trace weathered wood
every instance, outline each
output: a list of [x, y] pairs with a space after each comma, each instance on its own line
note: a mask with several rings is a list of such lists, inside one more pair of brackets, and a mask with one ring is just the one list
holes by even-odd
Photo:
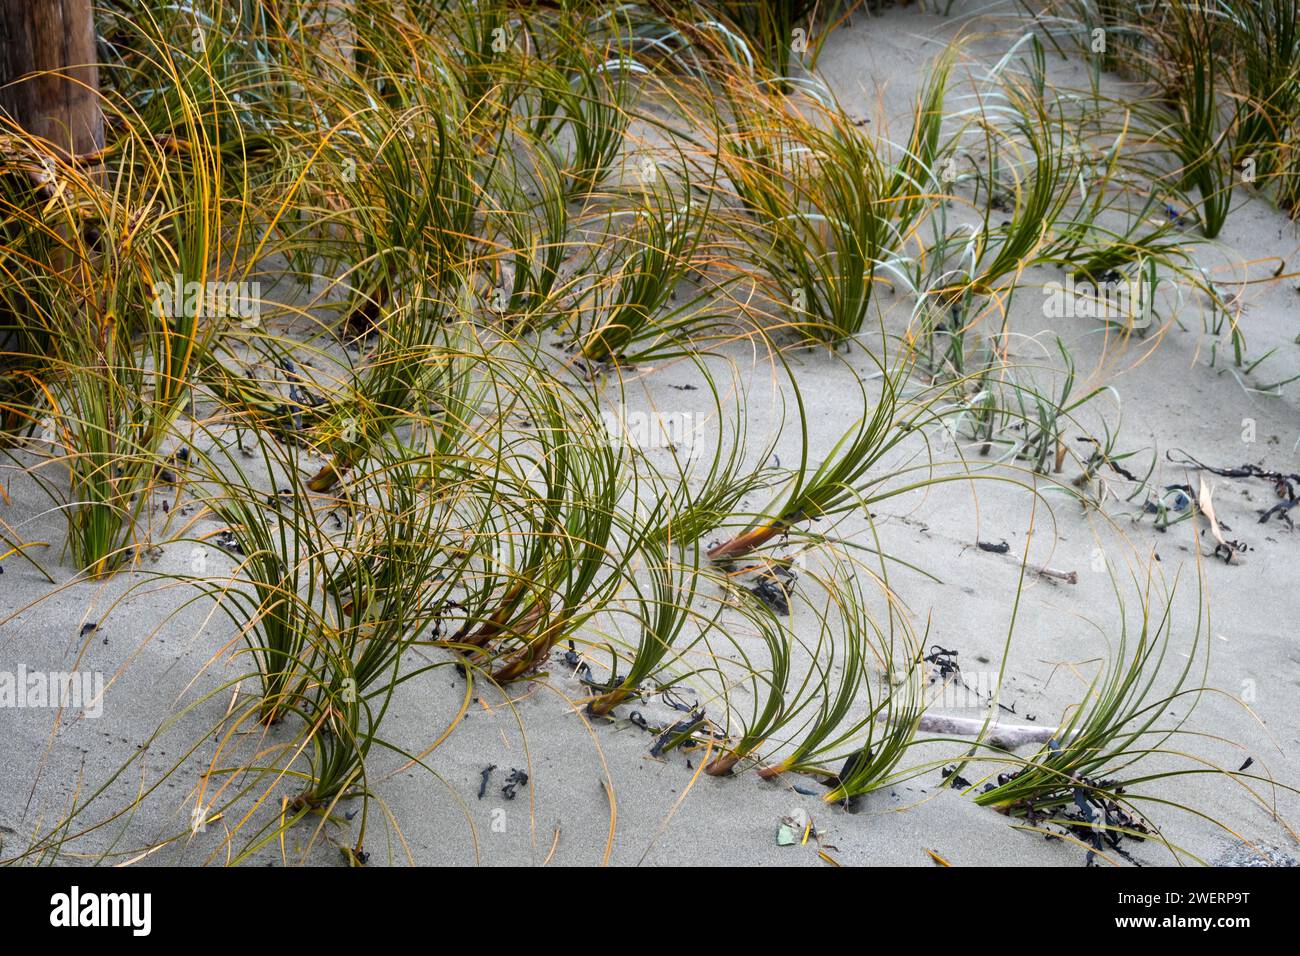
[[60, 153], [76, 155], [97, 151], [103, 144], [103, 119], [97, 96], [98, 72], [91, 0], [0, 0], [0, 113], [29, 132], [49, 140]]
[[977, 736], [984, 730], [983, 742], [1008, 750], [1030, 743], [1044, 744], [1057, 737], [1060, 732], [1055, 728], [1027, 725], [1014, 725], [991, 723], [986, 726], [984, 719], [977, 719], [927, 714], [921, 717], [918, 730], [928, 733], [950, 736]]

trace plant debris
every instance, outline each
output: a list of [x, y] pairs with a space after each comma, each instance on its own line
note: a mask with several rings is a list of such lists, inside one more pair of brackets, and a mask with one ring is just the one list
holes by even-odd
[[1275, 495], [1281, 501], [1269, 508], [1260, 510], [1259, 523], [1265, 523], [1276, 515], [1290, 527], [1294, 525], [1289, 513], [1300, 500], [1300, 493], [1296, 492], [1300, 484], [1300, 473], [1288, 473], [1266, 469], [1254, 464], [1245, 464], [1237, 467], [1219, 468], [1208, 465], [1179, 450], [1182, 458], [1174, 459], [1172, 450], [1165, 456], [1173, 463], [1192, 467], [1217, 476], [1229, 478], [1255, 478], [1269, 482]]
[[214, 544], [218, 547], [226, 551], [243, 557], [245, 553], [237, 538], [231, 530], [227, 529], [218, 533], [213, 539]]
[[1225, 538], [1223, 530], [1232, 530], [1219, 522], [1215, 513], [1212, 500], [1212, 492], [1202, 476], [1197, 501], [1198, 507], [1208, 520], [1216, 545], [1213, 552], [1216, 557], [1222, 557], [1226, 563], [1230, 563], [1235, 555], [1246, 551], [1246, 545], [1240, 541]]
[[957, 765], [941, 768], [941, 775], [947, 783], [949, 787], [960, 790], [969, 788], [971, 784], [969, 781], [957, 773]]
[[934, 683], [937, 680], [945, 680], [951, 676], [960, 675], [960, 666], [957, 660], [959, 652], [955, 650], [948, 650], [936, 644], [931, 646], [930, 653], [923, 658], [924, 662], [934, 664], [935, 668], [931, 675], [930, 683]]
[[575, 642], [571, 638], [567, 643], [567, 649], [562, 656], [563, 663], [571, 669], [571, 673], [583, 683], [591, 687], [592, 679], [590, 665], [582, 659], [576, 650]]
[[1103, 465], [1109, 468], [1114, 472], [1129, 481], [1140, 485], [1143, 481], [1134, 474], [1121, 465], [1118, 460], [1107, 453], [1098, 439], [1086, 436], [1077, 438], [1077, 442], [1094, 445], [1094, 449], [1085, 463], [1083, 472], [1075, 481], [1075, 486], [1082, 486], [1095, 474], [1098, 466]]
[[661, 731], [657, 732], [658, 736], [650, 751], [651, 756], [660, 757], [691, 738], [697, 730], [701, 729], [706, 724], [703, 712], [693, 713], [686, 718]]
[[675, 696], [670, 687], [663, 691], [663, 703], [688, 716], [667, 727], [652, 725], [639, 710], [632, 711], [627, 718], [629, 722], [656, 737], [650, 751], [651, 757], [660, 758], [670, 751], [691, 741], [700, 746], [704, 746], [704, 740], [726, 741], [725, 734], [705, 729], [709, 726], [705, 710], [697, 705], [689, 705]]
[[795, 573], [786, 568], [777, 566], [760, 574], [757, 583], [746, 588], [749, 593], [757, 598], [778, 616], [786, 617], [790, 614], [789, 597], [797, 578]]
[[[1119, 802], [1126, 789], [1113, 780], [1098, 781], [1078, 776], [1071, 778], [1071, 806], [1054, 814], [1027, 802], [1015, 807], [1004, 808], [1003, 813], [1022, 813], [1029, 823], [1045, 827], [1056, 825], [1080, 842], [1089, 846], [1084, 865], [1094, 866], [1096, 854], [1112, 851], [1135, 865], [1142, 865], [1131, 856], [1123, 845], [1124, 840], [1142, 843], [1149, 837], [1158, 836], [1158, 830]], [[1001, 786], [1019, 776], [1020, 770], [999, 775], [997, 785]], [[1053, 740], [1049, 746], [1054, 750], [1060, 749]], [[1056, 838], [1048, 831], [1047, 839]]]
[[1078, 584], [1078, 574], [1074, 571], [1065, 571], [1045, 566], [1034, 568], [1035, 573], [1041, 577], [1063, 581], [1070, 584]]
[[527, 773], [521, 770], [512, 768], [511, 772], [507, 779], [506, 784], [500, 789], [507, 800], [515, 800], [517, 788], [528, 785], [529, 777]]
[[779, 819], [775, 835], [776, 846], [808, 845], [811, 840], [819, 846], [818, 854], [824, 861], [839, 867], [839, 863], [829, 856], [825, 850], [839, 850], [835, 845], [826, 842], [827, 831], [816, 826], [810, 814], [804, 808], [798, 807]]

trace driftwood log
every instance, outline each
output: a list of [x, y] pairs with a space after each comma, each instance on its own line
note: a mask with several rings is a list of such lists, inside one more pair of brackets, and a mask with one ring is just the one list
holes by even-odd
[[65, 158], [97, 152], [104, 144], [104, 123], [98, 100], [98, 70], [91, 0], [0, 0], [0, 116], [47, 141]]

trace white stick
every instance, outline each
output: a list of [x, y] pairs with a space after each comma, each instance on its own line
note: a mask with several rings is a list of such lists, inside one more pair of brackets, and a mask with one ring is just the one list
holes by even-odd
[[1078, 573], [1074, 571], [1063, 571], [1044, 566], [1033, 569], [1041, 576], [1058, 579], [1071, 584], [1078, 584]]
[[[1057, 738], [1058, 731], [1054, 728], [1026, 725], [1013, 725], [993, 723], [988, 725], [984, 738], [985, 742], [1008, 750], [1030, 743], [1046, 743]], [[926, 714], [921, 717], [918, 729], [930, 733], [960, 736], [978, 736], [985, 725], [985, 721], [981, 719]]]

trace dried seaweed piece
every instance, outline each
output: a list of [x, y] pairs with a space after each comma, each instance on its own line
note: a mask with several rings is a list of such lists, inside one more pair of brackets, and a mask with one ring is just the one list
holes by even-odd
[[1296, 491], [1300, 483], [1300, 474], [1269, 470], [1256, 465], [1250, 464], [1229, 468], [1218, 468], [1207, 465], [1182, 452], [1185, 457], [1181, 459], [1172, 458], [1172, 450], [1167, 455], [1168, 460], [1176, 464], [1187, 465], [1218, 476], [1232, 478], [1258, 478], [1272, 483], [1274, 493], [1281, 501], [1276, 505], [1260, 512], [1260, 523], [1265, 523], [1275, 515], [1280, 517], [1291, 527], [1295, 527], [1288, 513], [1300, 500], [1300, 494]]
[[[583, 685], [600, 694], [605, 694], [620, 686], [623, 679], [619, 675], [616, 668], [618, 659], [609, 646], [605, 645], [609, 652], [615, 668], [611, 673], [609, 679], [605, 681], [596, 680], [591, 670], [590, 665], [577, 654], [572, 641], [569, 641], [569, 649], [564, 655], [564, 662], [572, 668], [572, 673]], [[587, 712], [592, 712], [589, 704]]]
[[1197, 501], [1199, 509], [1205, 516], [1209, 522], [1212, 535], [1217, 543], [1214, 550], [1215, 556], [1223, 557], [1225, 563], [1230, 563], [1233, 557], [1237, 554], [1245, 552], [1247, 546], [1240, 541], [1225, 538], [1223, 530], [1232, 530], [1219, 522], [1215, 513], [1212, 500], [1212, 492], [1202, 476]]
[[760, 574], [757, 583], [745, 589], [751, 594], [756, 597], [778, 616], [788, 616], [790, 612], [789, 597], [797, 578], [794, 572], [779, 566]]
[[660, 757], [669, 751], [680, 745], [692, 736], [694, 732], [704, 725], [704, 714], [693, 714], [683, 720], [679, 721], [660, 733], [650, 751], [651, 756]]
[[1094, 445], [1094, 449], [1085, 465], [1082, 479], [1094, 473], [1097, 465], [1105, 465], [1117, 474], [1132, 482], [1141, 484], [1142, 480], [1122, 466], [1117, 460], [1106, 453], [1102, 448], [1101, 442], [1094, 437], [1078, 437], [1077, 442]]
[[924, 662], [936, 665], [939, 679], [945, 679], [952, 675], [960, 675], [960, 666], [957, 660], [959, 651], [945, 649], [936, 644], [931, 646], [930, 653], [923, 658]]
[[677, 711], [690, 714], [694, 714], [698, 708], [698, 703], [688, 704], [677, 695], [674, 687], [666, 687], [662, 693], [662, 700], [664, 704]]
[[567, 642], [568, 649], [563, 653], [562, 658], [563, 662], [576, 674], [584, 664], [576, 650], [575, 642], [571, 639]]
[[214, 544], [218, 547], [229, 552], [243, 557], [245, 553], [238, 539], [231, 530], [227, 529], [218, 533], [213, 539]]
[[950, 787], [954, 789], [966, 789], [971, 786], [970, 782], [956, 772], [958, 768], [955, 766], [941, 768], [941, 775]]
[[354, 867], [358, 867], [365, 866], [368, 862], [370, 857], [370, 853], [357, 849], [353, 849], [346, 846], [339, 846], [340, 852], [347, 861], [349, 866]]
[[306, 380], [297, 369], [293, 362], [286, 357], [281, 359], [278, 364], [286, 379], [289, 384], [289, 397], [301, 407], [314, 408], [322, 406], [326, 404], [325, 400], [310, 393], [304, 384]]
[[1279, 516], [1287, 525], [1289, 528], [1294, 529], [1294, 523], [1289, 514], [1290, 510], [1298, 503], [1300, 503], [1300, 499], [1295, 499], [1288, 501], [1282, 501], [1268, 509], [1260, 511], [1259, 523], [1267, 523], [1268, 520], [1275, 515]]
[[[1300, 484], [1300, 474], [1270, 471], [1253, 464], [1248, 464], [1233, 468], [1218, 468], [1204, 464], [1179, 449], [1172, 449], [1165, 455], [1171, 463], [1191, 466], [1218, 476], [1232, 478], [1255, 477], [1269, 480], [1287, 485]], [[1172, 457], [1174, 451], [1179, 451], [1187, 457], [1181, 460]]]
[[524, 771], [513, 768], [506, 782], [501, 791], [507, 800], [515, 800], [517, 788], [528, 785], [529, 775]]

